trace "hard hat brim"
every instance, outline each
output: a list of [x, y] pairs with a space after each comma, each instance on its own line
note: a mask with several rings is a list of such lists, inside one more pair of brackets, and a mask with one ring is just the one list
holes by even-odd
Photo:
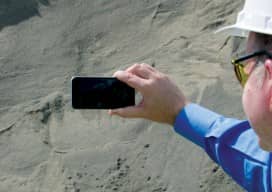
[[223, 32], [230, 36], [236, 36], [243, 37], [247, 37], [249, 33], [249, 30], [247, 30], [235, 24], [235, 25], [226, 26], [219, 29], [215, 31], [215, 33], [219, 33]]
[[257, 29], [253, 27], [247, 27], [241, 26], [237, 24], [233, 24], [235, 25], [226, 26], [221, 28], [216, 31], [215, 32], [215, 33], [219, 33], [222, 32], [226, 33], [231, 36], [248, 37], [249, 32], [253, 32], [265, 34], [272, 35], [272, 31], [270, 30], [263, 30]]

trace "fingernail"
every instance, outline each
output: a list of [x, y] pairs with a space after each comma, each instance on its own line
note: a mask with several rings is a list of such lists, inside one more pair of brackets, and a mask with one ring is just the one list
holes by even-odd
[[118, 77], [116, 76], [122, 72], [122, 71], [119, 70], [117, 71], [113, 74], [113, 77]]
[[115, 111], [111, 109], [110, 108], [109, 113], [111, 116], [114, 115]]
[[116, 114], [116, 110], [112, 109], [110, 109], [109, 112], [110, 115], [112, 116]]

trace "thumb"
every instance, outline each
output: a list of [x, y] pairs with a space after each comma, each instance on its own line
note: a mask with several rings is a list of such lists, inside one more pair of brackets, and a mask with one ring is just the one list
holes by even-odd
[[137, 106], [129, 106], [129, 107], [114, 109], [110, 109], [109, 112], [110, 115], [116, 115], [127, 118], [138, 118], [143, 116], [143, 109], [141, 107]]

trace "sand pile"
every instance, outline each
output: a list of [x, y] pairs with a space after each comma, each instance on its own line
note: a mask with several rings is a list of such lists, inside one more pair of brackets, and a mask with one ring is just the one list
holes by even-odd
[[240, 88], [236, 83], [229, 60], [231, 41], [224, 34], [214, 35], [213, 31], [218, 27], [232, 22], [241, 6], [242, 2], [233, 0], [117, 0], [113, 1], [103, 0], [1, 0], [0, 5], [0, 169], [0, 192], [86, 192], [109, 192], [113, 191], [128, 192], [164, 192], [195, 192], [204, 191], [221, 192], [242, 190], [212, 162], [203, 151], [175, 133], [170, 126], [139, 119], [129, 120], [108, 116], [106, 111], [91, 110], [79, 111], [71, 109], [70, 80], [73, 75], [110, 76], [118, 69], [124, 69], [135, 62], [145, 62], [151, 64], [161, 71], [167, 73], [184, 91], [193, 102], [199, 103], [223, 114], [243, 118], [243, 114], [240, 101]]

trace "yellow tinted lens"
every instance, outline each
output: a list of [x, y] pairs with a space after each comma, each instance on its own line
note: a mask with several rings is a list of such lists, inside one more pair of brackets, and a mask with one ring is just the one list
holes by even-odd
[[242, 64], [237, 63], [234, 65], [235, 69], [236, 76], [238, 80], [242, 86], [243, 88], [247, 80], [249, 75], [245, 72], [244, 67]]

